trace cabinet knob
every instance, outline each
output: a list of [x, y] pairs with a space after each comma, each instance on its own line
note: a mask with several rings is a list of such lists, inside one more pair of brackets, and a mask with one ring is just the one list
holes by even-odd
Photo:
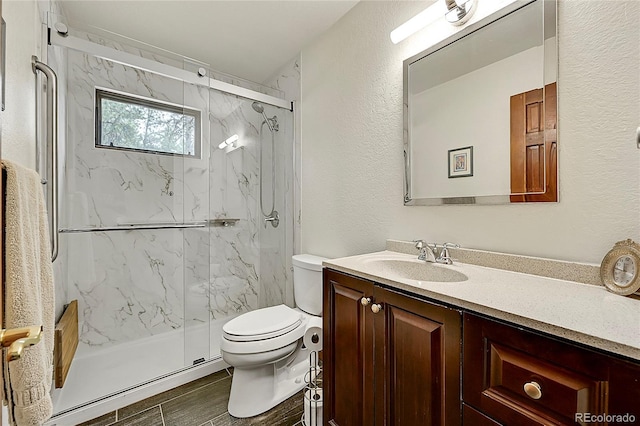
[[541, 398], [542, 396], [541, 385], [534, 381], [530, 382], [525, 383], [523, 387], [526, 394], [531, 398], [537, 400]]
[[370, 303], [372, 298], [362, 297], [360, 301], [363, 307], [364, 306], [368, 306]]
[[373, 304], [372, 306], [371, 304], [371, 309], [374, 314], [380, 312], [382, 309], [382, 305], [380, 304]]

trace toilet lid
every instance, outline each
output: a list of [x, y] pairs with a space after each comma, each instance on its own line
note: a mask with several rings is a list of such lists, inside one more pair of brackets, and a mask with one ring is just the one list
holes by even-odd
[[267, 339], [279, 336], [287, 333], [299, 326], [302, 321], [301, 314], [285, 305], [278, 305], [276, 306], [259, 309], [243, 314], [226, 323], [223, 327], [223, 331], [225, 335], [229, 340], [238, 341], [250, 341]]

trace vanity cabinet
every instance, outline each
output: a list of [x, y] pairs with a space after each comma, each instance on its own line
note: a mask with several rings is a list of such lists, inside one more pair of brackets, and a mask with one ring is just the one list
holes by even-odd
[[471, 314], [464, 313], [463, 369], [463, 423], [470, 425], [550, 425], [607, 424], [599, 421], [591, 422], [585, 421], [586, 414], [576, 417], [576, 413], [619, 415], [634, 415], [636, 420], [640, 419], [640, 365], [569, 344], [555, 339]]
[[324, 269], [323, 315], [324, 339], [323, 357], [324, 367], [324, 424], [335, 426], [396, 425], [458, 425], [461, 421], [460, 387], [461, 311], [431, 303], [387, 289], [378, 284], [331, 270]]

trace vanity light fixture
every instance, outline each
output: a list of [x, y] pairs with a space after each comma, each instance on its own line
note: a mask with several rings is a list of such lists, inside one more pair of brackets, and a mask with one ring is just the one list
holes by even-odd
[[471, 18], [477, 7], [478, 0], [437, 0], [436, 2], [391, 32], [390, 35], [391, 41], [396, 44], [432, 23], [443, 16], [451, 24], [457, 26], [463, 25]]
[[220, 149], [224, 149], [227, 147], [231, 146], [235, 147], [235, 142], [238, 141], [239, 138], [237, 134], [235, 134], [230, 137], [218, 145], [219, 150]]

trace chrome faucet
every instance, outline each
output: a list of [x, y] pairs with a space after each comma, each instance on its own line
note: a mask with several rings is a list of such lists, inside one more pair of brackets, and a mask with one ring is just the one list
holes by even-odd
[[420, 251], [418, 256], [418, 260], [429, 262], [436, 262], [436, 258], [435, 253], [436, 245], [434, 244], [432, 246], [422, 240], [415, 240], [415, 247]]
[[[459, 244], [449, 243], [445, 243], [440, 246], [436, 244], [429, 244], [422, 240], [415, 240], [415, 246], [419, 251], [418, 259], [427, 262], [445, 264], [451, 265], [454, 260], [450, 257], [449, 248], [459, 248]], [[438, 248], [441, 248], [440, 252], [438, 253]]]

